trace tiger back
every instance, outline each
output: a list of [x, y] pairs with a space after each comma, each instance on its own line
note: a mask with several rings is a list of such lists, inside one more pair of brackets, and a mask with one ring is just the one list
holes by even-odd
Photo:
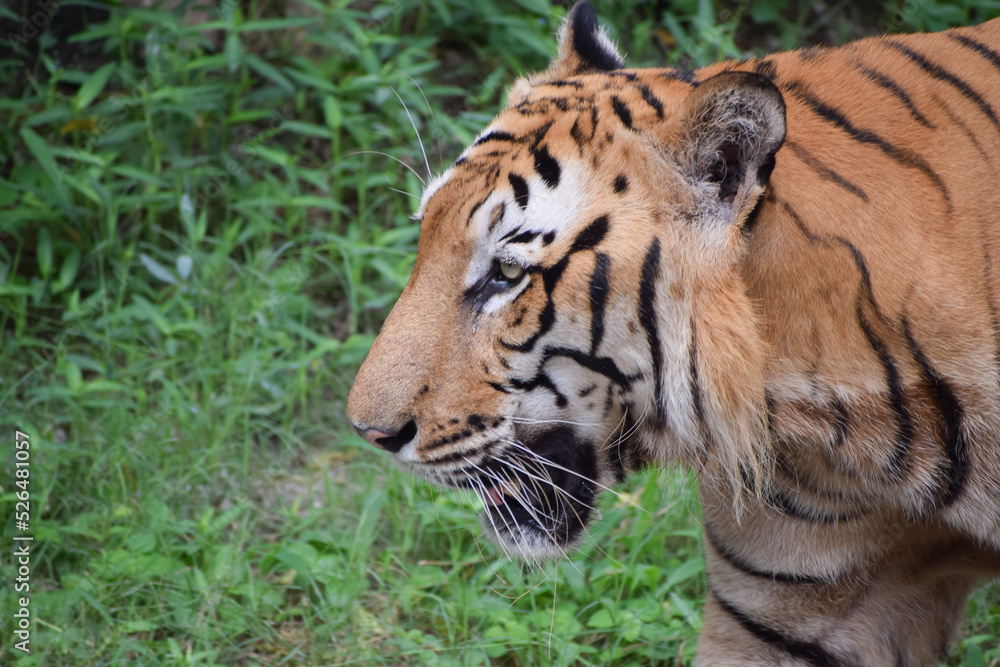
[[426, 188], [420, 205], [421, 237], [414, 272], [356, 378], [348, 403], [348, 416], [361, 434], [407, 469], [439, 485], [473, 489], [484, 501], [483, 529], [505, 552], [533, 561], [562, 555], [586, 532], [599, 493], [644, 463], [680, 463], [698, 470], [709, 584], [698, 665], [931, 665], [944, 655], [970, 592], [983, 578], [1000, 574], [1000, 187], [1000, 20], [937, 34], [877, 37], [836, 48], [795, 51], [688, 72], [667, 68], [628, 69], [599, 26], [589, 2], [571, 10], [550, 69], [514, 84], [506, 107], [461, 156]]

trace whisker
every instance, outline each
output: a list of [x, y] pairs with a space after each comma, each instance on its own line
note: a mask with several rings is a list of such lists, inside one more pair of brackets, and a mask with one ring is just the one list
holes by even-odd
[[[493, 528], [498, 537], [497, 542], [504, 554], [509, 559], [511, 559], [511, 555], [507, 550], [503, 542], [500, 538], [501, 534], [496, 524], [493, 519], [492, 513], [486, 511], [485, 513]], [[485, 500], [487, 496], [485, 487], [480, 480], [477, 479], [472, 482], [479, 485], [482, 490], [482, 498]]]
[[586, 423], [582, 422], [577, 422], [565, 420], [539, 420], [516, 417], [510, 417], [509, 420], [515, 423], [543, 425], [550, 424], [558, 424], [591, 427], [598, 426], [599, 422]]
[[412, 116], [406, 104], [398, 93], [395, 88], [390, 86], [390, 89], [401, 103], [414, 131], [423, 156], [428, 177], [429, 179], [432, 174], [419, 131], [416, 126]]
[[435, 113], [428, 100], [420, 84], [408, 73], [397, 68], [390, 68], [400, 73], [407, 77], [414, 85], [420, 93], [424, 101], [434, 125], [435, 135], [437, 138], [437, 147], [439, 154], [439, 162], [445, 162], [442, 155], [441, 136], [440, 129], [436, 121]]
[[403, 195], [410, 197], [419, 201], [420, 197], [411, 193], [399, 189], [385, 186], [390, 190]]
[[[497, 482], [501, 488], [506, 488], [504, 481], [491, 471], [488, 471], [473, 463], [471, 465], [477, 469], [481, 474]], [[510, 508], [504, 504], [504, 507], [511, 518], [512, 524], [508, 524], [506, 519], [502, 514], [500, 517], [506, 527], [512, 531], [516, 528], [520, 532], [520, 527], [515, 516]], [[473, 480], [483, 488], [483, 497], [484, 505], [487, 505], [485, 512], [496, 530], [496, 524], [493, 522], [492, 515], [488, 507], [489, 503], [485, 486], [479, 478]], [[510, 560], [510, 556], [507, 551], [502, 544], [500, 544], [505, 554]], [[497, 531], [498, 540], [501, 536], [498, 530]]]
[[343, 157], [349, 157], [361, 154], [372, 154], [379, 155], [390, 158], [396, 161], [411, 172], [420, 182], [426, 188], [426, 181], [420, 176], [418, 172], [399, 158], [390, 154], [381, 151], [367, 150], [358, 150], [344, 155]]
[[523, 451], [530, 456], [544, 462], [544, 464], [571, 474], [583, 480], [593, 484], [602, 490], [609, 492], [614, 496], [636, 507], [640, 507], [637, 504], [611, 488], [575, 471], [555, 463], [544, 457], [532, 451], [519, 442], [513, 440], [503, 439], [504, 443], [517, 448]]
[[[579, 504], [592, 510], [597, 508], [579, 499], [564, 489], [553, 484], [550, 478], [537, 476], [520, 466], [509, 460], [503, 460], [502, 463], [515, 470], [519, 471], [537, 484], [542, 483], [548, 484], [552, 489], [569, 498]], [[537, 487], [541, 491], [541, 486]]]

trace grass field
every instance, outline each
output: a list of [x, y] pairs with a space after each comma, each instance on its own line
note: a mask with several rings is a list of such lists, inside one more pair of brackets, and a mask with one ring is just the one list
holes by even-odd
[[[431, 168], [447, 162], [488, 122], [516, 74], [543, 67], [554, 50], [553, 30], [566, 11], [544, 0], [343, 2], [331, 0], [250, 0], [125, 7], [97, 0], [44, 3], [15, 0], [0, 10], [0, 250], [0, 575], [0, 665], [684, 665], [693, 658], [704, 588], [696, 495], [685, 471], [647, 471], [601, 499], [602, 518], [573, 558], [534, 571], [510, 562], [480, 538], [475, 499], [438, 491], [399, 473], [346, 426], [343, 404], [355, 370], [410, 272], [419, 229], [409, 218], [425, 172], [420, 136]], [[887, 29], [938, 29], [1000, 14], [997, 2], [790, 5], [782, 0], [736, 5], [697, 0], [672, 3], [630, 1], [597, 5], [635, 64], [670, 62], [694, 66], [755, 51], [838, 40]], [[977, 592], [950, 664], [978, 667], [1000, 662], [1000, 586]], [[28, 591], [18, 591], [14, 536], [31, 536]], [[15, 648], [19, 600], [30, 598], [30, 654]], [[28, 529], [16, 526], [17, 492], [30, 492]]]

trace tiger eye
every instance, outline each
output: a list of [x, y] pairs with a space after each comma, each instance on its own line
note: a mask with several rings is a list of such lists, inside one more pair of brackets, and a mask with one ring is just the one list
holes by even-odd
[[518, 264], [510, 262], [501, 262], [499, 264], [501, 274], [508, 280], [515, 280], [521, 277], [523, 273], [523, 268]]

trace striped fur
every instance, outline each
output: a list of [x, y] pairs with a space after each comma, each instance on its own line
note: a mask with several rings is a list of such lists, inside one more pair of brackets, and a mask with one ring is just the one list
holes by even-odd
[[785, 53], [697, 70], [626, 69], [585, 1], [572, 10], [551, 69], [515, 84], [507, 107], [452, 166], [427, 187], [421, 204], [422, 234], [414, 273], [359, 373], [347, 404], [352, 424], [373, 443], [392, 452], [398, 464], [438, 484], [472, 489], [485, 500], [484, 529], [505, 551], [532, 560], [561, 555], [585, 532], [597, 494], [645, 462], [681, 462], [699, 470], [710, 590], [697, 663], [703, 665], [929, 666], [944, 655], [969, 593], [980, 580], [1000, 573], [1000, 130], [1000, 20], [937, 34], [872, 38], [838, 48]]

